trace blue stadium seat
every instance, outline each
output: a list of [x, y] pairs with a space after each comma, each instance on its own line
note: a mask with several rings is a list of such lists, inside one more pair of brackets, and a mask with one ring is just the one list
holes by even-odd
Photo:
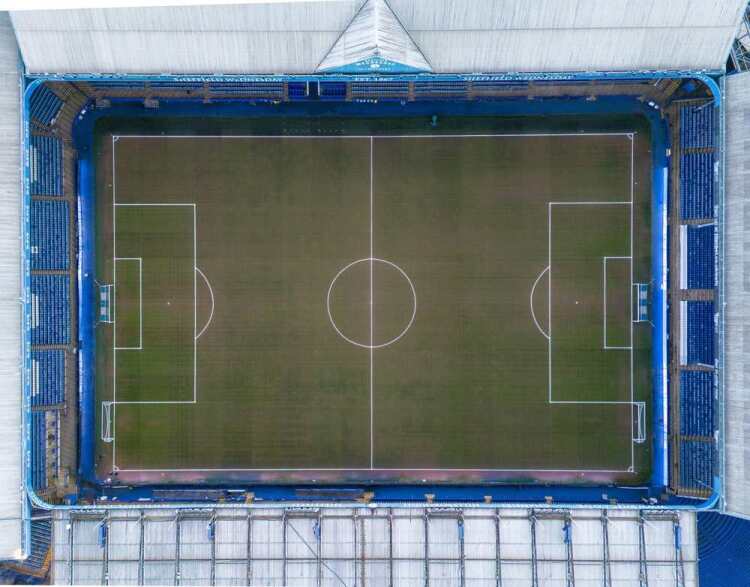
[[31, 481], [32, 487], [36, 490], [43, 489], [47, 487], [46, 472], [46, 418], [44, 412], [31, 412]]
[[70, 342], [70, 333], [69, 280], [68, 275], [31, 275], [32, 308], [31, 343], [37, 345], [66, 344]]
[[684, 490], [691, 490], [700, 492], [711, 491], [713, 475], [713, 443], [699, 440], [680, 440], [680, 455], [680, 487]]
[[715, 145], [715, 113], [712, 103], [696, 105], [685, 104], [680, 109], [680, 144], [683, 150], [693, 148], [697, 149], [704, 148], [713, 148]]
[[379, 82], [351, 82], [351, 94], [353, 99], [402, 100], [408, 99], [408, 82], [397, 81]]
[[63, 104], [62, 100], [52, 91], [47, 86], [43, 85], [35, 90], [30, 99], [30, 118], [44, 125], [52, 125]]
[[64, 402], [65, 388], [65, 355], [63, 350], [33, 350], [32, 355], [32, 365], [31, 398], [33, 407], [58, 405]]
[[714, 303], [710, 301], [687, 301], [687, 364], [698, 364], [713, 365], [715, 360], [714, 339]]
[[687, 274], [687, 285], [689, 289], [711, 289], [715, 287], [714, 266], [714, 224], [708, 224], [697, 226], [687, 226], [687, 257], [688, 261]]
[[154, 88], [170, 90], [181, 90], [185, 91], [189, 90], [193, 91], [203, 89], [203, 82], [195, 82], [173, 81], [167, 80], [165, 81], [152, 81], [148, 83], [150, 88]]
[[465, 96], [467, 92], [467, 83], [463, 81], [419, 81], [414, 83], [414, 91], [416, 99], [453, 99], [457, 97]]
[[714, 587], [724, 587], [747, 586], [750, 575], [750, 520], [744, 520], [715, 512], [698, 512], [698, 546], [700, 585]]
[[680, 158], [680, 211], [682, 220], [697, 219], [709, 219], [714, 217], [714, 153], [683, 153]]
[[681, 371], [680, 376], [680, 434], [684, 436], [695, 436], [712, 437], [714, 431], [713, 416], [713, 382], [714, 376], [712, 372], [700, 371]]
[[254, 83], [250, 84], [241, 82], [217, 82], [209, 84], [209, 91], [214, 94], [236, 95], [240, 94], [244, 97], [251, 99], [255, 97], [262, 98], [275, 98], [279, 100], [283, 98], [283, 82], [272, 82]]
[[320, 100], [345, 101], [347, 90], [347, 86], [346, 82], [320, 82], [319, 94]]
[[307, 96], [307, 84], [304, 82], [289, 82], [287, 90], [288, 92], [288, 98], [291, 100], [304, 100]]
[[45, 201], [33, 200], [31, 204], [30, 232], [31, 270], [67, 270], [69, 266], [68, 232], [69, 228], [69, 207], [66, 201]]
[[32, 195], [41, 195], [58, 196], [63, 195], [63, 153], [62, 142], [55, 137], [43, 135], [31, 135], [30, 156], [30, 171], [31, 191]]

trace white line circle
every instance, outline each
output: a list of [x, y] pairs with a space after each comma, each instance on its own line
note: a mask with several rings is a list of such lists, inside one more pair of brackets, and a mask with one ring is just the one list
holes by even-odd
[[[377, 349], [385, 347], [395, 343], [405, 335], [412, 325], [416, 316], [417, 306], [417, 300], [416, 291], [413, 283], [404, 270], [393, 262], [383, 259], [372, 257], [368, 257], [353, 261], [342, 268], [335, 276], [331, 282], [328, 289], [326, 299], [326, 307], [329, 320], [335, 331], [345, 340], [351, 344], [362, 348], [371, 349]], [[406, 280], [411, 290], [413, 302], [413, 307], [411, 316], [405, 328], [395, 337], [381, 344], [364, 344], [356, 341], [346, 336], [337, 326], [331, 312], [331, 294], [334, 286], [339, 277], [350, 268], [362, 262], [380, 262], [392, 267], [398, 271]]]

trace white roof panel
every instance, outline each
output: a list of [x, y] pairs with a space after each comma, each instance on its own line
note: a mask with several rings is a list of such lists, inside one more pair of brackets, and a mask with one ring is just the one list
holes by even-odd
[[[388, 4], [417, 47], [405, 51], [403, 42], [387, 45], [404, 59], [419, 61], [420, 52], [437, 73], [463, 73], [517, 71], [567, 71], [586, 70], [723, 69], [746, 0], [669, 0], [616, 0], [608, 3], [595, 0], [475, 0], [467, 3], [448, 0], [390, 0]], [[75, 73], [311, 73], [322, 62], [363, 4], [364, 0], [272, 1], [239, 5], [36, 11], [15, 11], [12, 17], [25, 63], [30, 72]], [[347, 49], [361, 49], [362, 34]]]
[[21, 325], [19, 300], [20, 296], [20, 218], [21, 210], [20, 181], [20, 91], [17, 46], [7, 13], [0, 12], [0, 211], [0, 259], [0, 318], [3, 328], [0, 334], [0, 428], [0, 538], [0, 560], [21, 557], [22, 513], [22, 483], [21, 418], [22, 397], [21, 378]]
[[750, 243], [750, 72], [727, 77], [726, 94], [726, 180], [724, 229], [725, 235], [724, 279], [725, 283], [724, 408], [725, 425], [723, 438], [725, 466], [724, 486], [725, 492], [725, 508], [730, 513], [750, 518], [750, 384], [750, 327], [750, 258], [747, 254]]
[[[458, 585], [462, 576], [467, 587], [492, 586], [501, 575], [503, 585], [528, 587], [534, 574], [544, 586], [567, 585], [568, 559], [574, 564], [576, 585], [601, 585], [607, 565], [602, 544], [605, 527], [610, 535], [609, 566], [614, 585], [637, 583], [640, 563], [639, 526], [643, 524], [646, 541], [641, 555], [648, 567], [650, 587], [671, 587], [676, 584], [674, 525], [679, 523], [682, 538], [681, 565], [686, 587], [696, 586], [697, 557], [694, 512], [645, 513], [642, 520], [637, 511], [609, 510], [607, 518], [598, 510], [464, 509], [460, 507], [422, 509], [374, 506], [355, 509], [328, 508], [276, 510], [248, 510], [243, 508], [195, 509], [179, 514], [174, 510], [143, 510], [143, 518], [136, 517], [146, 536], [160, 535], [165, 542], [158, 547], [149, 540], [139, 549], [140, 532], [131, 535], [130, 556], [113, 561], [114, 524], [130, 524], [135, 511], [111, 510], [99, 514], [55, 511], [54, 581], [65, 584], [72, 570], [75, 581], [100, 579], [108, 560], [110, 580], [131, 581], [142, 573], [146, 583], [172, 584], [178, 571], [182, 582], [207, 584], [212, 576], [218, 584], [281, 584], [298, 586], [372, 584], [425, 585], [428, 572], [430, 585]], [[103, 522], [110, 525], [107, 545], [91, 544], [90, 526]], [[568, 519], [573, 527], [571, 547], [565, 543], [562, 529]], [[67, 559], [68, 542], [74, 542], [72, 565]], [[215, 519], [216, 531], [212, 534], [205, 531], [210, 520]], [[116, 549], [121, 555], [124, 534], [120, 532]], [[175, 532], [178, 523], [181, 530], [178, 549]], [[160, 528], [155, 535], [151, 530], [152, 524]], [[598, 539], [599, 549], [591, 548]]]

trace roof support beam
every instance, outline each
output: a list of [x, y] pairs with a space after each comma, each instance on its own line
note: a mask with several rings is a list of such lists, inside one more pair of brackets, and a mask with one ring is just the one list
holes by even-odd
[[179, 511], [178, 511], [175, 518], [176, 539], [175, 546], [175, 585], [180, 585], [181, 563], [180, 565], [181, 558], [180, 554], [181, 546], [180, 540], [181, 538], [180, 523], [181, 519], [181, 515]]
[[608, 514], [606, 509], [601, 512], [602, 534], [602, 552], [603, 574], [603, 581], [604, 587], [612, 587], [609, 541], [609, 533]]
[[425, 508], [423, 516], [424, 531], [423, 535], [424, 539], [424, 583], [425, 587], [429, 587], [430, 579], [429, 556], [429, 511]]
[[674, 548], [675, 566], [676, 587], [685, 587], [685, 580], [684, 565], [682, 549], [682, 529], [680, 525], [679, 513], [675, 513], [673, 519]]
[[357, 533], [357, 528], [359, 525], [359, 535], [357, 544], [359, 545], [359, 558], [360, 580], [360, 586], [365, 587], [366, 583], [366, 544], [365, 521], [363, 516], [359, 516], [355, 514], [359, 523], [355, 522], [355, 537]]
[[138, 585], [144, 585], [144, 544], [145, 540], [144, 513], [141, 509], [139, 513], [138, 523], [139, 525], [139, 542], [138, 575]]
[[247, 579], [247, 585], [253, 585], [253, 510], [249, 509], [247, 511], [247, 567], [245, 570], [245, 575]]
[[69, 580], [69, 584], [72, 585], [74, 584], [73, 575], [73, 571], [74, 567], [73, 563], [74, 545], [74, 538], [75, 518], [71, 515], [69, 519], [68, 546]]
[[531, 510], [529, 517], [531, 538], [531, 563], [532, 587], [538, 587], [539, 584], [538, 579], [537, 556], [536, 541], [536, 521], [537, 519], [535, 510]]
[[109, 585], [109, 558], [108, 554], [109, 536], [109, 521], [110, 511], [107, 510], [100, 524], [100, 546], [102, 549], [102, 585]]
[[389, 569], [388, 573], [389, 577], [389, 587], [394, 587], [393, 570], [393, 509], [389, 507], [387, 516], [388, 534], [388, 561]]
[[495, 566], [496, 564], [495, 579], [496, 587], [502, 587], [502, 567], [501, 544], [500, 524], [501, 520], [499, 509], [495, 509], [494, 521], [495, 541]]
[[457, 521], [458, 527], [458, 540], [460, 564], [459, 574], [460, 583], [460, 587], [465, 587], [465, 552], [464, 529], [464, 522], [463, 513], [460, 513]]
[[639, 513], [638, 525], [639, 539], [639, 583], [640, 587], [648, 587], [648, 573], [647, 560], [645, 536], [645, 525], [646, 521], [642, 509]]
[[316, 553], [317, 564], [316, 573], [316, 583], [317, 587], [321, 587], [322, 581], [322, 511], [318, 509], [318, 515], [313, 526], [313, 532], [316, 539], [316, 546], [317, 544]]
[[566, 512], [565, 514], [563, 530], [565, 547], [566, 547], [566, 587], [574, 587], [575, 583], [574, 571], [573, 540], [573, 528], [572, 526], [570, 512]]
[[287, 512], [285, 509], [282, 515], [282, 585], [287, 585], [287, 555], [288, 523]]
[[216, 530], [216, 513], [214, 510], [207, 529], [209, 542], [210, 542], [210, 585], [213, 586], [216, 584], [216, 536], [215, 538]]

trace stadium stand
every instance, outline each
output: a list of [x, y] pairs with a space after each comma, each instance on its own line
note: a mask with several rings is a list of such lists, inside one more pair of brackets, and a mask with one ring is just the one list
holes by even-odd
[[681, 371], [680, 376], [680, 434], [684, 436], [699, 436], [711, 438], [713, 434], [713, 372], [707, 371]]
[[457, 97], [465, 95], [467, 91], [467, 83], [463, 81], [418, 81], [414, 83], [414, 93], [416, 99], [453, 99]]
[[408, 82], [402, 81], [394, 81], [392, 82], [352, 82], [350, 85], [352, 99], [357, 100], [366, 99], [391, 100], [404, 100], [408, 98], [409, 90], [409, 86]]
[[70, 340], [69, 291], [69, 277], [65, 275], [31, 275], [32, 306], [32, 318], [31, 339], [32, 345], [44, 345], [67, 344]]
[[683, 492], [693, 492], [698, 493], [709, 492], [712, 485], [713, 467], [713, 443], [702, 440], [688, 440], [682, 439], [679, 444], [680, 456], [680, 485]]
[[58, 405], [64, 402], [65, 392], [65, 359], [63, 350], [34, 350], [32, 354], [32, 381], [31, 398], [33, 407]]
[[692, 289], [710, 289], [715, 287], [714, 268], [714, 224], [706, 224], [687, 227], [687, 257], [688, 261], [687, 272], [687, 288]]
[[43, 125], [48, 126], [53, 124], [63, 104], [62, 100], [52, 91], [45, 86], [41, 86], [32, 96], [30, 100], [30, 115], [31, 119]]
[[31, 204], [30, 256], [32, 270], [69, 270], [69, 248], [68, 243], [69, 221], [69, 207], [66, 201], [33, 200]]
[[46, 488], [47, 484], [46, 473], [47, 458], [46, 457], [46, 416], [44, 412], [31, 412], [31, 444], [32, 460], [31, 481], [32, 487], [36, 490], [40, 490]]
[[684, 104], [680, 109], [679, 115], [680, 127], [680, 143], [683, 150], [688, 149], [712, 149], [715, 145], [714, 138], [715, 134], [714, 123], [715, 113], [709, 102], [698, 105]]
[[51, 544], [52, 530], [52, 522], [48, 519], [36, 519], [32, 521], [30, 530], [31, 536], [31, 551], [28, 557], [24, 562], [24, 566], [34, 570], [41, 569], [49, 564], [48, 556]]
[[331, 100], [340, 101], [346, 98], [347, 88], [347, 82], [320, 82], [319, 95], [321, 100]]
[[287, 91], [289, 100], [297, 100], [306, 99], [308, 91], [306, 82], [289, 82]]
[[714, 341], [714, 303], [710, 301], [687, 301], [687, 364], [696, 364], [713, 365], [715, 360]]
[[240, 95], [246, 99], [261, 98], [269, 98], [282, 99], [284, 90], [283, 83], [279, 82], [260, 83], [249, 86], [245, 83], [227, 82], [216, 82], [208, 85], [209, 93], [219, 95]]
[[716, 512], [700, 512], [698, 516], [699, 573], [700, 585], [716, 587], [747, 586], [750, 575], [750, 520], [744, 520], [734, 517], [720, 514]]
[[148, 83], [148, 87], [154, 89], [165, 89], [169, 90], [171, 89], [183, 91], [193, 90], [194, 91], [199, 90], [203, 88], [203, 82], [192, 82], [194, 83], [179, 81], [181, 82], [172, 81], [166, 80], [168, 81], [152, 81]]
[[31, 189], [32, 195], [38, 195], [59, 196], [63, 194], [63, 150], [62, 141], [52, 136], [40, 135], [31, 135], [30, 160]]
[[686, 220], [713, 218], [714, 213], [714, 179], [713, 175], [714, 161], [713, 153], [688, 153], [681, 154], [680, 161], [680, 203], [681, 219]]

